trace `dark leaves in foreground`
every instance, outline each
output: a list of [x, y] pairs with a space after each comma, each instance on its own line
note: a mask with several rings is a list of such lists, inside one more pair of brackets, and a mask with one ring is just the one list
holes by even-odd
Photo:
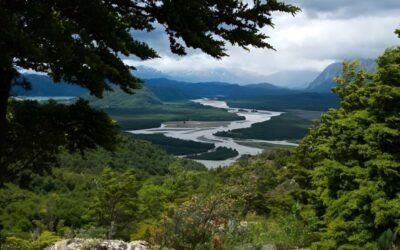
[[115, 145], [117, 131], [116, 126], [108, 116], [103, 112], [92, 109], [85, 100], [78, 100], [76, 103], [69, 105], [57, 103], [53, 101], [43, 104], [36, 101], [11, 101], [8, 116], [8, 125], [9, 129], [7, 134], [5, 146], [1, 148], [0, 163], [3, 167], [0, 176], [0, 181], [26, 182], [28, 177], [33, 173], [44, 173], [57, 163], [58, 153], [63, 146], [72, 152], [77, 151], [83, 153], [85, 149], [92, 149], [98, 146], [111, 150]]

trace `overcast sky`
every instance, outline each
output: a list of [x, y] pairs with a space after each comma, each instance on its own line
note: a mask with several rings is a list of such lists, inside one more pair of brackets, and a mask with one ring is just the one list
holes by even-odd
[[135, 34], [136, 37], [147, 42], [160, 52], [161, 58], [142, 62], [132, 58], [125, 61], [130, 64], [148, 66], [164, 72], [175, 72], [192, 70], [201, 71], [223, 68], [231, 70], [242, 70], [262, 75], [266, 75], [281, 71], [292, 70], [311, 70], [320, 71], [330, 63], [353, 58], [376, 58], [386, 48], [400, 43], [393, 32], [400, 24], [400, 0], [285, 0], [302, 8], [302, 12], [294, 17], [287, 14], [274, 14], [275, 29], [268, 28], [263, 31], [271, 37], [269, 41], [278, 51], [274, 51], [263, 49], [253, 49], [249, 52], [237, 47], [229, 47], [228, 52], [230, 56], [218, 61], [198, 51], [191, 51], [189, 55], [182, 57], [175, 56], [170, 53], [168, 43], [162, 29], [158, 29], [150, 34]]

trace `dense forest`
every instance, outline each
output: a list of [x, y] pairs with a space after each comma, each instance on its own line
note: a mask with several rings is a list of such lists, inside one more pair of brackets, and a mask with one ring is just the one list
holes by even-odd
[[378, 67], [374, 73], [356, 71], [357, 62], [344, 63], [342, 76], [336, 79], [337, 87], [333, 90], [341, 99], [340, 108], [327, 111], [313, 126], [297, 148], [285, 150], [273, 150], [254, 157], [243, 157], [236, 163], [228, 167], [208, 170], [193, 161], [176, 158], [157, 147], [126, 134], [118, 135], [117, 147], [111, 152], [98, 148], [84, 153], [71, 153], [63, 149], [58, 152], [59, 167], [53, 167], [45, 174], [31, 173], [28, 182], [8, 181], [0, 189], [0, 216], [2, 249], [39, 249], [61, 238], [82, 237], [117, 238], [126, 240], [143, 239], [153, 245], [176, 249], [247, 249], [251, 247], [258, 249], [269, 244], [282, 249], [308, 248], [313, 249], [398, 249], [397, 234], [399, 227], [399, 188], [400, 112], [398, 103], [400, 99], [400, 47], [388, 48], [377, 61]]

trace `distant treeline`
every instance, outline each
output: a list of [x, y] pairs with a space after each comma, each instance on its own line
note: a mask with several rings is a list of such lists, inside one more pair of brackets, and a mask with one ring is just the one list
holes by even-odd
[[238, 156], [238, 154], [239, 154], [237, 150], [225, 147], [217, 147], [214, 151], [210, 152], [202, 153], [203, 154], [189, 156], [188, 158], [192, 159], [203, 160], [212, 160], [217, 161], [224, 160]]
[[215, 145], [211, 143], [205, 143], [193, 141], [189, 141], [168, 137], [162, 134], [135, 134], [134, 137], [138, 139], [149, 141], [156, 145], [160, 146], [162, 148], [167, 152], [174, 155], [187, 155], [198, 154], [209, 151], [215, 147]]

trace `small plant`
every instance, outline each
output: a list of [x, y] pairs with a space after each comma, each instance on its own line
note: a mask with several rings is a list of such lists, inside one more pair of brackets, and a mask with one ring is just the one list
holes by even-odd
[[377, 241], [377, 249], [380, 250], [396, 250], [400, 249], [400, 240], [397, 236], [397, 233], [392, 231], [391, 229], [386, 230], [388, 231], [383, 232]]

